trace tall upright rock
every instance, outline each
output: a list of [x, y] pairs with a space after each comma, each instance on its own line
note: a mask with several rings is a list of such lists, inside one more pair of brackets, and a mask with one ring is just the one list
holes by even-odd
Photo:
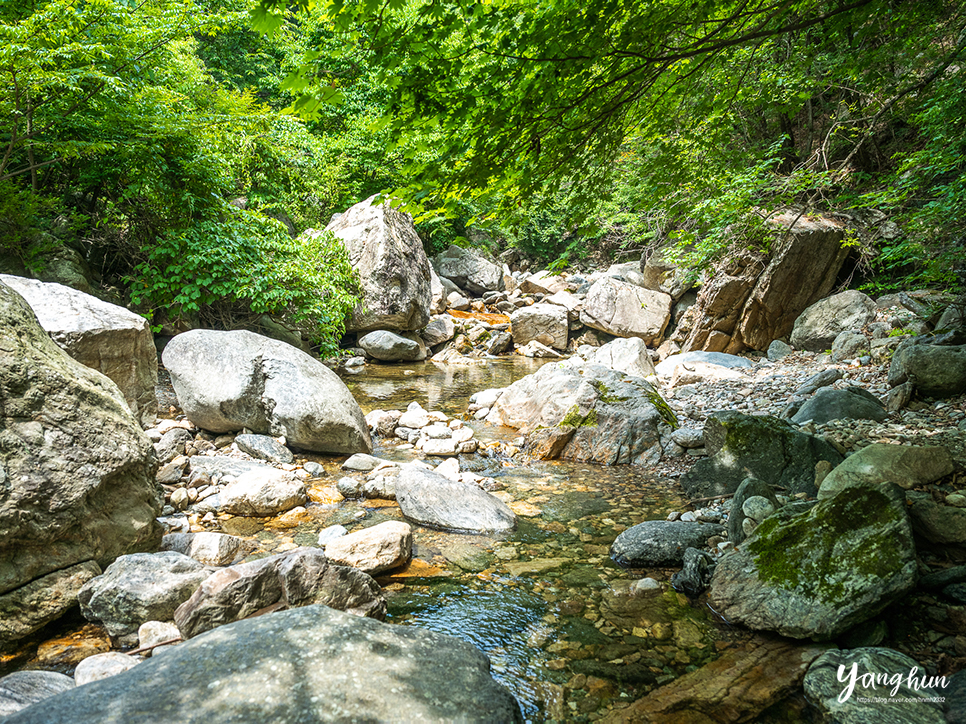
[[673, 338], [682, 345], [683, 351], [702, 350], [735, 354], [747, 348], [765, 350], [772, 341], [790, 333], [799, 314], [831, 291], [849, 252], [842, 244], [845, 229], [840, 223], [827, 217], [807, 218], [793, 211], [788, 211], [770, 220], [775, 239], [769, 252], [743, 251], [725, 260], [715, 271], [714, 277], [701, 288], [697, 302], [688, 312]]
[[60, 284], [1, 274], [0, 280], [24, 297], [36, 315], [42, 327], [62, 349], [79, 362], [100, 372], [117, 384], [130, 408], [145, 426], [153, 425], [157, 416], [157, 402], [155, 390], [158, 378], [158, 361], [152, 333], [146, 319], [120, 306], [108, 303], [81, 291]]
[[0, 641], [16, 640], [30, 634], [74, 605], [79, 587], [120, 555], [154, 548], [160, 543], [161, 529], [156, 521], [162, 502], [155, 480], [157, 461], [155, 452], [117, 387], [109, 378], [71, 358], [51, 340], [24, 299], [8, 286], [0, 282]]
[[[376, 330], [414, 331], [422, 328], [429, 322], [432, 299], [430, 264], [410, 216], [393, 208], [389, 201], [376, 205], [373, 196], [333, 218], [326, 228], [340, 239], [348, 251], [351, 265], [359, 273], [363, 294], [362, 304], [355, 310], [347, 325], [348, 332], [366, 332]], [[319, 232], [310, 229], [307, 234]]]

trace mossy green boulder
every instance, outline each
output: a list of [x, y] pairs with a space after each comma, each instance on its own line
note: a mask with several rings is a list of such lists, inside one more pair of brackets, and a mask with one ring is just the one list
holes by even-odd
[[917, 572], [911, 523], [905, 509], [905, 496], [898, 486], [861, 484], [843, 490], [833, 498], [822, 501], [803, 514], [791, 515], [781, 511], [765, 520], [744, 544], [718, 562], [709, 591], [709, 602], [726, 620], [760, 630], [767, 630], [795, 638], [830, 639], [872, 617], [915, 586]]
[[691, 499], [734, 493], [743, 480], [750, 476], [794, 494], [801, 493], [814, 497], [817, 492], [815, 484], [815, 466], [820, 460], [828, 461], [833, 468], [845, 459], [830, 444], [820, 437], [800, 432], [787, 422], [771, 416], [748, 415], [731, 411], [710, 414], [704, 429], [704, 438], [709, 457], [699, 460], [680, 481], [685, 491]]

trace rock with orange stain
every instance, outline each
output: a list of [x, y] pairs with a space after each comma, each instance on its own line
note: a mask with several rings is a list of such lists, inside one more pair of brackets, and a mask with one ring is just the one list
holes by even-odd
[[776, 638], [757, 637], [743, 647], [730, 650], [716, 660], [661, 687], [626, 708], [612, 712], [601, 720], [607, 724], [617, 724], [625, 722], [664, 724], [710, 724], [751, 720], [758, 714], [798, 689], [811, 662], [818, 658], [829, 646], [817, 644], [801, 645]]

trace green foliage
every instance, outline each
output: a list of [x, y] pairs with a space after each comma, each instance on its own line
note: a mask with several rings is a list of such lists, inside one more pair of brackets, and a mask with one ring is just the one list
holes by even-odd
[[333, 211], [355, 201], [346, 179], [354, 172], [342, 157], [342, 139], [312, 133], [307, 123], [278, 110], [293, 99], [277, 88], [305, 54], [304, 37], [291, 29], [277, 41], [263, 40], [246, 28], [247, 7], [237, 0], [201, 5], [185, 0], [151, 0], [132, 6], [122, 0], [49, 0], [26, 5], [0, 5], [0, 78], [0, 202], [1, 250], [37, 272], [46, 257], [64, 243], [83, 249], [109, 285], [125, 285], [133, 302], [155, 319], [189, 316], [210, 326], [235, 327], [265, 312], [293, 321], [329, 354], [336, 348], [345, 318], [359, 299], [343, 248], [326, 234], [294, 241], [291, 236], [306, 228], [323, 226]]
[[132, 279], [132, 302], [149, 309], [148, 316], [152, 317], [156, 309], [177, 309], [181, 315], [195, 316], [222, 301], [243, 302], [246, 309], [255, 314], [265, 313], [288, 317], [301, 326], [308, 325], [313, 341], [326, 355], [335, 353], [344, 330], [345, 318], [359, 302], [359, 287], [344, 246], [328, 232], [310, 234], [293, 241], [279, 222], [225, 204], [221, 210], [223, 217], [197, 223], [183, 230], [168, 232], [150, 249], [147, 260], [136, 267]]
[[[676, 244], [679, 259], [699, 271], [729, 251], [766, 244], [768, 216], [788, 205], [810, 213], [876, 207], [898, 216], [905, 236], [894, 244], [873, 239], [862, 251], [869, 260], [881, 252], [877, 270], [920, 283], [940, 283], [962, 275], [960, 232], [962, 189], [961, 59], [966, 42], [966, 21], [961, 4], [948, 0], [917, 4], [885, 0], [768, 2], [643, 0], [630, 3], [553, 0], [541, 3], [400, 0], [388, 3], [327, 3], [316, 7], [342, 45], [325, 45], [326, 56], [359, 60], [386, 94], [377, 127], [389, 129], [405, 161], [400, 170], [405, 182], [393, 192], [410, 202], [448, 214], [458, 202], [470, 201], [498, 224], [511, 229], [517, 245], [548, 261], [583, 249], [594, 236], [645, 252], [658, 245]], [[301, 74], [312, 110], [327, 96], [341, 96], [346, 85], [338, 71]], [[280, 22], [288, 6], [279, 0], [262, 0], [256, 24], [266, 29]], [[568, 199], [566, 215], [547, 214], [540, 201]]]
[[43, 271], [45, 258], [61, 247], [61, 240], [53, 234], [54, 225], [69, 226], [69, 219], [58, 218], [53, 200], [36, 194], [13, 179], [0, 182], [0, 253], [10, 257], [35, 274]]

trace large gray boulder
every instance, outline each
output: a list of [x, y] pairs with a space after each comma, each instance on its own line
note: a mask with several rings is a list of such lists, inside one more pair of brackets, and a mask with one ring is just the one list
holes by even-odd
[[253, 615], [267, 609], [321, 604], [357, 615], [383, 619], [386, 612], [386, 603], [378, 584], [367, 574], [353, 568], [331, 563], [320, 549], [303, 547], [284, 553], [222, 569], [208, 576], [188, 599], [178, 607], [173, 616], [183, 638], [188, 639], [215, 628]]
[[358, 338], [358, 345], [372, 358], [383, 361], [414, 361], [425, 359], [427, 350], [416, 341], [387, 330], [374, 330]]
[[856, 485], [798, 515], [780, 511], [760, 524], [752, 536], [738, 547], [735, 553], [720, 558], [709, 589], [709, 602], [724, 619], [756, 629], [773, 631], [794, 638], [830, 639], [867, 620], [913, 588], [917, 578], [916, 553], [903, 491], [895, 486]]
[[659, 344], [670, 319], [672, 299], [668, 294], [654, 291], [609, 277], [604, 277], [595, 282], [588, 292], [580, 316], [580, 322], [589, 327], [620, 337], [638, 337], [651, 345]]
[[[70, 357], [50, 339], [23, 298], [0, 282], [0, 501], [0, 610], [9, 611], [12, 618], [5, 618], [6, 632], [14, 639], [54, 618], [76, 604], [76, 594], [95, 566], [105, 567], [122, 554], [156, 548], [163, 532], [156, 520], [163, 504], [155, 482], [157, 460], [154, 449], [114, 382]], [[17, 609], [17, 603], [43, 595], [32, 589], [20, 590], [32, 582], [58, 572], [62, 595], [45, 603], [46, 614], [38, 619], [35, 612]]]
[[158, 378], [158, 361], [152, 333], [146, 319], [128, 310], [67, 286], [14, 276], [0, 275], [0, 281], [21, 294], [33, 310], [43, 328], [59, 346], [77, 361], [102, 373], [117, 385], [131, 410], [144, 426], [154, 424], [158, 410], [155, 390]]
[[938, 681], [938, 677], [929, 676], [923, 666], [907, 655], [895, 650], [878, 647], [865, 647], [854, 649], [833, 649], [824, 653], [810, 665], [803, 682], [808, 701], [819, 710], [824, 721], [833, 724], [866, 724], [873, 721], [882, 724], [946, 724], [957, 720], [945, 718], [943, 701], [949, 694], [941, 685], [926, 685], [931, 681]]
[[840, 333], [847, 330], [860, 329], [875, 319], [877, 307], [874, 301], [866, 295], [856, 290], [848, 290], [821, 300], [806, 308], [795, 321], [791, 334], [790, 341], [795, 348], [818, 352], [831, 349], [833, 342]]
[[448, 249], [434, 257], [433, 266], [440, 277], [448, 279], [460, 287], [476, 294], [481, 295], [487, 291], [502, 291], [504, 287], [502, 267], [488, 261], [472, 251], [451, 245]]
[[783, 488], [791, 494], [802, 493], [813, 497], [817, 492], [815, 477], [816, 463], [826, 461], [834, 467], [844, 459], [824, 438], [800, 432], [787, 422], [770, 416], [752, 416], [732, 411], [711, 413], [705, 425], [704, 436], [708, 457], [700, 459], [681, 479], [681, 484], [689, 497], [697, 498], [734, 493], [743, 480], [750, 475], [772, 486]]
[[888, 376], [889, 383], [893, 388], [906, 382], [912, 382], [918, 392], [923, 395], [934, 397], [949, 397], [966, 392], [966, 345], [956, 346], [946, 346], [904, 343], [896, 351], [891, 360]]
[[659, 520], [640, 523], [624, 531], [617, 537], [610, 550], [610, 554], [619, 565], [631, 567], [654, 567], [679, 566], [683, 564], [685, 552], [688, 548], [703, 548], [710, 537], [724, 534], [725, 526], [709, 523], [685, 522]]
[[823, 424], [831, 420], [844, 419], [868, 419], [881, 422], [888, 418], [888, 413], [884, 405], [873, 395], [863, 388], [855, 386], [843, 389], [824, 387], [816, 391], [791, 418], [792, 422], [800, 425], [810, 420], [817, 424]]
[[357, 204], [333, 219], [326, 228], [340, 239], [347, 250], [352, 267], [359, 275], [363, 298], [347, 324], [347, 332], [361, 332], [380, 329], [413, 331], [420, 329], [429, 321], [432, 296], [430, 265], [410, 215], [393, 209], [388, 200], [376, 206], [374, 196]]
[[520, 308], [510, 316], [511, 324], [511, 331], [514, 345], [521, 347], [533, 340], [537, 341], [547, 346], [562, 350], [566, 349], [568, 340], [568, 313], [565, 307], [553, 304], [536, 304]]
[[167, 621], [172, 619], [175, 611], [211, 573], [210, 569], [186, 555], [171, 550], [152, 554], [146, 553], [133, 554], [120, 557], [105, 570], [104, 574], [85, 584], [78, 595], [82, 615], [89, 621], [100, 624], [113, 636], [119, 636], [137, 631], [141, 624], [151, 620]]
[[604, 366], [631, 376], [645, 378], [656, 373], [655, 366], [646, 345], [642, 339], [634, 337], [632, 338], [619, 338], [611, 341], [596, 349], [589, 359], [590, 362]]
[[395, 488], [396, 499], [404, 515], [418, 524], [445, 530], [481, 533], [510, 531], [516, 526], [516, 516], [503, 501], [474, 485], [451, 480], [430, 470], [412, 466], [404, 466], [397, 477]]
[[517, 701], [489, 674], [489, 659], [471, 645], [451, 637], [415, 627], [385, 624], [315, 605], [232, 623], [182, 644], [119, 675], [80, 687], [15, 714], [4, 724], [72, 724], [95, 721], [104, 724], [211, 724], [215, 722], [271, 722], [275, 724], [347, 721], [387, 722], [391, 721], [522, 722]]
[[371, 452], [371, 441], [362, 411], [341, 379], [318, 360], [288, 344], [246, 331], [193, 330], [174, 337], [163, 350], [163, 361], [170, 374], [175, 391], [187, 417], [201, 428], [215, 432], [231, 432], [247, 428], [259, 434], [283, 435], [290, 446], [318, 452], [338, 453]]
[[845, 487], [863, 483], [876, 484], [893, 483], [905, 489], [927, 485], [953, 472], [955, 468], [951, 454], [946, 448], [935, 446], [916, 446], [876, 443], [865, 447], [848, 457], [825, 477], [816, 496], [820, 499], [832, 497]]
[[605, 464], [654, 464], [662, 458], [661, 425], [676, 425], [673, 413], [653, 386], [639, 377], [632, 377], [603, 366], [584, 362], [577, 357], [564, 362], [546, 364], [535, 373], [519, 380], [505, 390], [486, 417], [486, 421], [520, 429], [528, 435], [531, 453], [546, 459], [558, 458]]

